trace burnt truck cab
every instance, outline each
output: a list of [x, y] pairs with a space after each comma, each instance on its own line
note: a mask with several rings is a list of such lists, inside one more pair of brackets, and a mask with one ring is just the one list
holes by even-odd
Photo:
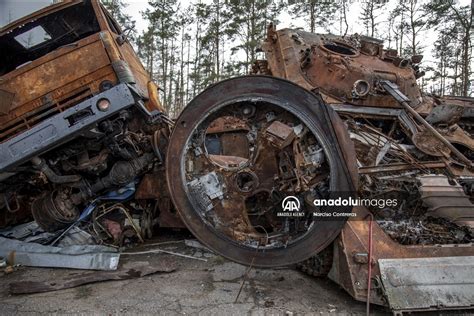
[[[52, 5], [11, 23], [0, 29], [0, 158], [0, 209], [12, 214], [21, 209], [31, 209], [37, 221], [42, 215], [36, 210], [52, 208], [43, 204], [66, 199], [70, 205], [61, 210], [58, 205], [52, 217], [64, 218], [64, 222], [70, 222], [78, 216], [77, 206], [106, 189], [123, 185], [155, 160], [158, 148], [153, 149], [148, 141], [150, 133], [157, 129], [156, 125], [163, 113], [156, 87], [118, 24], [97, 0], [67, 0]], [[10, 224], [5, 216], [0, 216], [0, 225]], [[118, 162], [123, 164], [118, 167], [114, 165]]]

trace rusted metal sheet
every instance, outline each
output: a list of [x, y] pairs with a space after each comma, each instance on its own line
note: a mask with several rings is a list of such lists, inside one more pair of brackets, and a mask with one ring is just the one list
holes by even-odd
[[291, 127], [282, 123], [278, 121], [271, 123], [265, 131], [265, 133], [267, 140], [279, 148], [282, 149], [292, 143], [296, 135]]
[[[92, 73], [110, 64], [110, 62], [97, 33], [91, 37], [78, 42], [75, 46], [65, 47], [55, 52], [55, 56], [48, 56], [48, 61], [37, 59], [35, 63], [24, 70], [20, 68], [18, 73], [12, 72], [2, 78], [1, 87], [6, 90], [16, 94], [13, 105], [13, 110], [47, 93], [49, 93], [73, 81], [79, 80], [83, 77]], [[59, 79], [57, 80], [49, 80], [45, 73]], [[27, 111], [17, 112], [17, 116], [26, 112]], [[22, 93], [26, 89], [30, 93]], [[83, 86], [88, 82], [82, 82]]]
[[136, 199], [142, 200], [151, 199], [158, 199], [169, 196], [169, 193], [165, 190], [159, 190], [166, 187], [165, 174], [156, 172], [156, 173], [145, 174], [143, 178], [142, 178], [135, 195]]
[[[12, 71], [3, 74], [0, 78], [0, 88], [13, 96], [7, 111], [0, 112], [0, 141], [4, 141], [14, 135], [24, 131], [42, 121], [103, 90], [103, 82], [110, 82], [113, 86], [117, 81], [116, 76], [111, 66], [111, 61], [101, 39], [99, 26], [97, 20], [94, 23], [94, 5], [88, 5], [78, 1], [69, 1], [60, 5], [45, 8], [43, 14], [37, 13], [25, 18], [24, 27], [17, 30], [14, 25], [6, 28], [1, 40], [7, 54], [14, 55], [13, 49], [19, 50], [20, 43], [15, 42], [14, 36], [32, 28], [42, 27], [55, 39], [50, 41], [51, 52], [42, 54], [34, 47], [30, 49], [26, 47], [22, 48], [22, 53], [17, 55], [31, 56], [26, 64], [19, 65]], [[89, 29], [97, 28], [71, 43], [65, 42], [56, 49], [55, 42], [63, 40], [57, 33], [63, 30], [58, 27], [56, 31], [51, 29], [51, 19], [68, 19], [66, 24], [74, 27], [83, 22], [75, 10], [82, 10], [87, 18], [81, 17], [86, 21], [90, 21]], [[6, 56], [5, 65], [15, 62], [11, 57]], [[96, 16], [99, 21], [102, 16]]]
[[[329, 277], [341, 286], [356, 299], [362, 301], [366, 301], [367, 297], [367, 284], [368, 268], [367, 263], [361, 262], [356, 258], [356, 254], [368, 254], [369, 229], [368, 210], [364, 208], [358, 207], [354, 209], [358, 213], [358, 217], [348, 221], [334, 245], [334, 258], [332, 268], [329, 273]], [[470, 244], [422, 245], [402, 245], [390, 238], [377, 222], [373, 222], [373, 227], [372, 238], [373, 242], [372, 249], [372, 272], [371, 303], [382, 305], [387, 305], [381, 287], [380, 268], [378, 263], [380, 259], [393, 259], [402, 260], [406, 258], [431, 258], [460, 257], [460, 261], [464, 257], [470, 257], [474, 256], [474, 247]]]
[[13, 100], [15, 95], [16, 94], [2, 89], [0, 89], [0, 115], [4, 115], [9, 113], [13, 105]]
[[129, 41], [121, 28], [103, 6], [95, 3], [97, 13], [99, 17], [99, 21], [105, 24], [109, 34], [113, 41], [112, 47], [108, 51], [114, 50], [117, 55], [120, 55], [120, 58], [110, 56], [112, 61], [116, 61], [121, 59], [126, 61], [132, 75], [134, 83], [136, 83], [140, 91], [146, 92], [148, 84], [150, 81], [150, 76], [144, 67]]
[[474, 309], [474, 257], [469, 256], [461, 257], [408, 258], [402, 259], [378, 259], [381, 275], [382, 287], [390, 308], [396, 313], [408, 312], [429, 311], [443, 309]]
[[173, 206], [168, 190], [166, 182], [166, 175], [162, 172], [157, 172], [155, 173], [145, 174], [140, 183], [135, 196], [136, 200], [153, 200], [155, 203], [155, 208], [152, 220], [157, 219], [160, 227], [167, 228], [183, 228], [187, 227], [183, 223], [178, 213]]

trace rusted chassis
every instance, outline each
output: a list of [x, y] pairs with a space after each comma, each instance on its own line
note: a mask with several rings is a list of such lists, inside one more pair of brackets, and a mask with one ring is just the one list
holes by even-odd
[[[364, 37], [317, 34], [289, 29], [276, 30], [275, 26], [269, 25], [267, 37], [262, 46], [267, 60], [257, 62], [253, 70], [256, 73], [263, 73], [289, 80], [309, 90], [320, 93], [325, 102], [342, 115], [354, 119], [373, 119], [378, 121], [389, 120], [397, 123], [419, 150], [432, 157], [443, 157], [443, 161], [450, 173], [457, 175], [472, 176], [472, 163], [464, 155], [474, 149], [474, 140], [460, 125], [470, 125], [472, 106], [466, 101], [455, 100], [451, 98], [439, 99], [422, 95], [416, 81], [420, 74], [419, 65], [422, 56], [414, 56], [410, 59], [402, 59], [392, 50], [383, 49], [383, 43], [378, 40]], [[391, 96], [381, 84], [382, 81], [389, 81], [396, 85], [409, 100], [410, 105], [413, 109], [410, 114], [404, 110], [400, 111], [403, 103]], [[444, 128], [441, 119], [436, 120], [432, 118], [441, 116], [444, 103], [453, 113], [458, 111], [457, 115], [451, 115], [453, 121], [446, 120], [450, 128]], [[428, 120], [440, 135], [434, 136], [431, 125], [429, 129], [423, 120]], [[462, 154], [450, 144], [446, 145], [448, 141], [465, 150]], [[445, 138], [446, 142], [440, 143], [440, 138]]]
[[[264, 76], [248, 76], [223, 81], [207, 89], [193, 100], [177, 119], [175, 128], [171, 136], [166, 169], [169, 189], [174, 203], [185, 223], [195, 236], [212, 249], [228, 258], [241, 263], [263, 267], [280, 266], [298, 262], [327, 247], [339, 233], [346, 219], [327, 221], [315, 221], [313, 230], [304, 239], [282, 248], [270, 249], [248, 248], [209, 228], [196, 211], [185, 185], [185, 148], [193, 132], [207, 116], [225, 106], [243, 101], [253, 102], [257, 108], [261, 102], [273, 104], [290, 112], [298, 118], [316, 135], [324, 150], [329, 161], [331, 177], [330, 184], [331, 189], [341, 192], [354, 192], [356, 179], [354, 153], [346, 131], [342, 128], [343, 124], [333, 110], [323, 104], [318, 96], [286, 80]], [[228, 213], [241, 212], [244, 210], [235, 210], [236, 206], [228, 205]], [[274, 174], [266, 176], [273, 180]]]

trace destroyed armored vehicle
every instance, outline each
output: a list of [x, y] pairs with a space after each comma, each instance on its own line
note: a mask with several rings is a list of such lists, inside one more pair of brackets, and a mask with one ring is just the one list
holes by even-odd
[[467, 308], [473, 308], [474, 296], [473, 276], [474, 234], [474, 171], [473, 167], [474, 151], [473, 127], [474, 121], [474, 99], [465, 97], [429, 96], [422, 93], [416, 80], [424, 75], [420, 63], [423, 56], [418, 55], [403, 59], [394, 50], [384, 49], [383, 41], [363, 36], [342, 36], [315, 34], [293, 29], [277, 30], [271, 25], [261, 48], [266, 58], [255, 63], [252, 72], [286, 79], [320, 95], [327, 105], [336, 110], [344, 123], [338, 128], [347, 129], [356, 153], [350, 160], [357, 164], [359, 180], [357, 190], [360, 197], [378, 202], [395, 198], [397, 205], [370, 204], [353, 208], [358, 217], [349, 219], [333, 245], [309, 260], [299, 265], [302, 270], [314, 276], [326, 275], [344, 288], [356, 299], [390, 307], [395, 312]]
[[[1, 64], [0, 91], [0, 226], [14, 224], [31, 215], [44, 230], [59, 233], [86, 218], [92, 219], [91, 232], [117, 240], [113, 232], [114, 219], [105, 218], [113, 211], [122, 212], [126, 220], [119, 224], [121, 235], [128, 235], [126, 225], [140, 240], [151, 235], [152, 227], [183, 227], [181, 221], [205, 245], [229, 259], [252, 266], [269, 267], [297, 264], [310, 275], [327, 275], [358, 300], [388, 306], [396, 312], [474, 307], [472, 226], [474, 218], [472, 199], [473, 178], [472, 99], [455, 97], [447, 98], [423, 95], [415, 80], [424, 73], [420, 68], [421, 55], [402, 59], [376, 39], [358, 36], [342, 37], [287, 29], [278, 31], [271, 25], [262, 47], [266, 59], [255, 62], [253, 74], [216, 83], [194, 98], [175, 121], [171, 121], [161, 107], [156, 85], [151, 81], [119, 26], [96, 0], [69, 0], [46, 8], [0, 29]], [[358, 199], [398, 202], [387, 204], [330, 205], [321, 201]]]

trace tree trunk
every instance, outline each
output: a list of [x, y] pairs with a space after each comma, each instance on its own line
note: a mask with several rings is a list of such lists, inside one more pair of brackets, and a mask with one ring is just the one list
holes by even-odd
[[220, 28], [220, 4], [219, 0], [217, 0], [215, 9], [216, 11], [216, 30], [215, 39], [216, 57], [215, 55], [216, 61], [215, 60], [216, 67], [216, 81], [220, 81], [220, 51], [220, 37], [221, 33]]
[[311, 0], [310, 5], [309, 3], [310, 9], [310, 27], [311, 33], [314, 33], [315, 31], [315, 18], [316, 20], [315, 11], [316, 2], [315, 0]]

